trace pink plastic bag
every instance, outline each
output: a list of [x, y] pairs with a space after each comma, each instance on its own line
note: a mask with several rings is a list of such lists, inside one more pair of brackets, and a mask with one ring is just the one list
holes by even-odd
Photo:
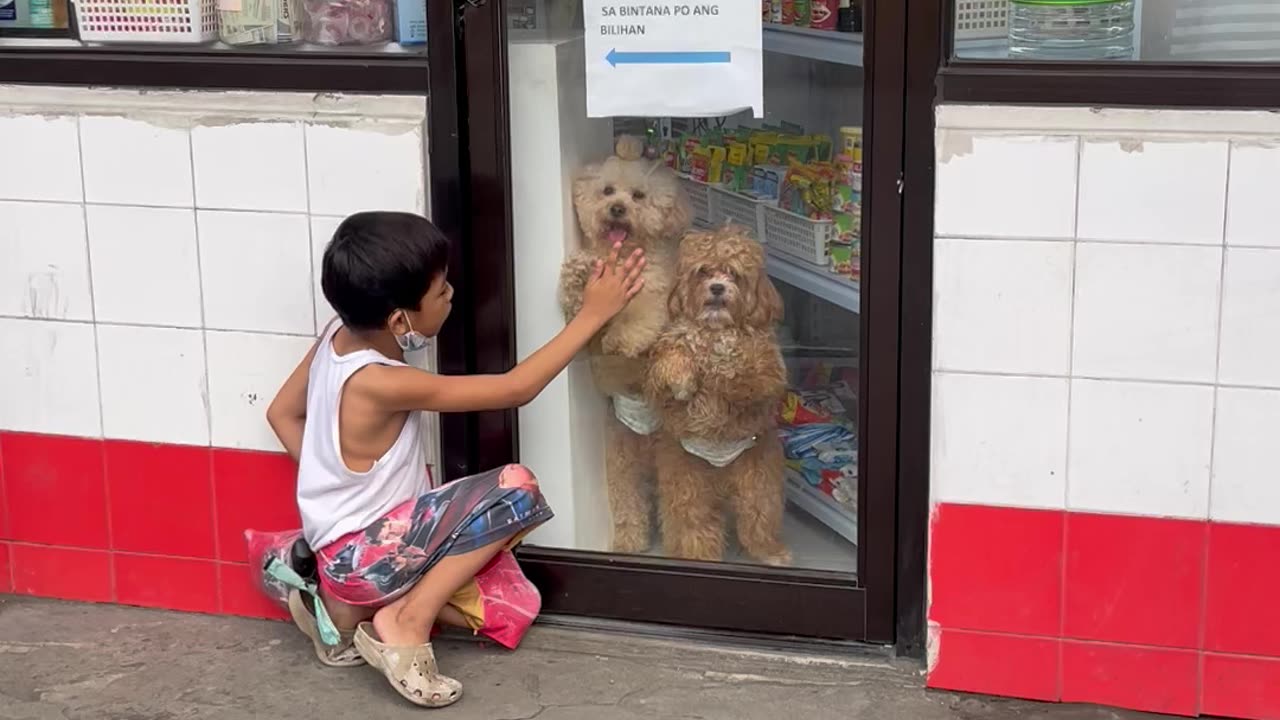
[[303, 535], [301, 530], [269, 532], [246, 530], [244, 534], [248, 547], [248, 553], [251, 575], [256, 586], [272, 601], [285, 610], [288, 606], [289, 587], [265, 571], [268, 561], [273, 558], [289, 565], [292, 545]]

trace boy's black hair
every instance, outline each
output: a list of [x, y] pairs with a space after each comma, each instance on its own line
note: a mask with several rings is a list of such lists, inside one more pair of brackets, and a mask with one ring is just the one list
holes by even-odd
[[339, 225], [324, 253], [321, 276], [322, 293], [347, 327], [356, 330], [374, 330], [383, 328], [389, 316], [397, 309], [418, 310], [431, 282], [447, 269], [449, 250], [448, 241], [441, 231], [425, 218], [411, 213], [383, 211], [373, 211], [353, 214]]

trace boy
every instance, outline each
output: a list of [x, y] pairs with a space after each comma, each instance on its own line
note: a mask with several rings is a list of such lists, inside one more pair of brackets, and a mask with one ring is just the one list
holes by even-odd
[[515, 638], [500, 640], [513, 647], [538, 610], [537, 594], [505, 550], [552, 515], [530, 472], [514, 465], [433, 489], [421, 435], [421, 411], [462, 412], [511, 408], [529, 403], [643, 286], [644, 257], [639, 250], [619, 266], [617, 246], [587, 286], [582, 310], [556, 337], [507, 374], [484, 376], [439, 376], [404, 364], [405, 353], [424, 349], [451, 312], [452, 289], [446, 279], [448, 244], [428, 220], [408, 213], [368, 212], [350, 216], [339, 226], [323, 256], [322, 289], [338, 316], [285, 382], [267, 412], [268, 421], [286, 450], [298, 461], [297, 495], [305, 539], [316, 555], [321, 597], [342, 638], [336, 647], [321, 642], [314, 611], [295, 590], [288, 603], [296, 624], [312, 639], [321, 661], [330, 666], [373, 665], [409, 701], [434, 708], [451, 704], [461, 697], [461, 683], [439, 674], [428, 635], [437, 621], [488, 633], [486, 612], [466, 614], [459, 609], [478, 602], [475, 586], [486, 575], [504, 597], [524, 596], [526, 618], [516, 620]]

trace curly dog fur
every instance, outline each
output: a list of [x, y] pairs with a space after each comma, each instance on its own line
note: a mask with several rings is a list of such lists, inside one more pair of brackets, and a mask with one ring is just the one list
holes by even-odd
[[[618, 395], [642, 396], [649, 350], [667, 323], [667, 302], [676, 261], [676, 246], [691, 222], [689, 203], [673, 171], [659, 163], [643, 159], [640, 140], [625, 136], [618, 141], [615, 155], [584, 169], [574, 182], [573, 200], [583, 238], [582, 249], [564, 262], [560, 280], [560, 303], [567, 320], [581, 309], [584, 288], [597, 261], [607, 257], [614, 242], [623, 241], [623, 257], [642, 247], [647, 260], [642, 291], [589, 345], [593, 378], [599, 390], [611, 398]], [[620, 552], [641, 552], [651, 547], [652, 487], [654, 468], [653, 437], [633, 433], [610, 412], [606, 432], [606, 475], [613, 526], [613, 549]]]
[[[677, 279], [669, 300], [670, 324], [652, 348], [645, 392], [660, 413], [663, 424], [656, 441], [659, 514], [666, 553], [677, 557], [720, 561], [725, 547], [724, 505], [735, 514], [738, 543], [753, 560], [778, 565], [790, 563], [790, 554], [781, 539], [784, 504], [783, 450], [776, 431], [776, 410], [787, 386], [785, 369], [774, 331], [783, 313], [782, 299], [766, 274], [764, 249], [741, 228], [727, 227], [717, 231], [689, 233], [680, 245]], [[685, 450], [681, 440], [734, 441], [755, 437], [755, 444], [722, 469]]]

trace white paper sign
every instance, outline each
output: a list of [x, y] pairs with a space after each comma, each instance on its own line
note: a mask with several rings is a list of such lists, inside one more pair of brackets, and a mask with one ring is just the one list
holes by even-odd
[[763, 117], [762, 17], [759, 2], [742, 0], [584, 0], [587, 101], [589, 117], [716, 117], [751, 109], [757, 119]]

